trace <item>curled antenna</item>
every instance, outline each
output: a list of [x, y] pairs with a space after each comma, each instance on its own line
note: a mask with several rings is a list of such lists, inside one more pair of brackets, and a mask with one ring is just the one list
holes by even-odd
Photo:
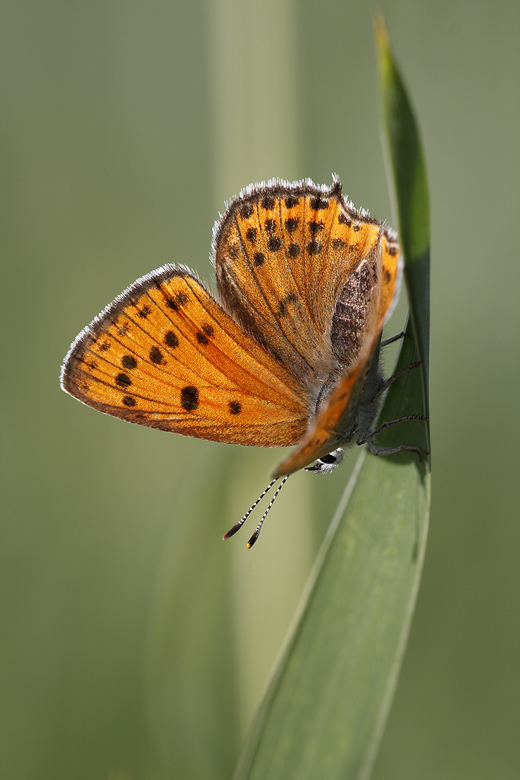
[[[234, 535], [240, 529], [251, 513], [271, 488], [273, 487], [277, 480], [275, 477], [271, 482], [241, 519], [223, 536], [223, 541]], [[279, 493], [281, 489], [288, 479], [289, 475], [288, 475], [283, 478], [261, 519], [254, 533], [249, 540], [246, 546], [249, 550], [257, 540], [261, 530], [264, 521]]]

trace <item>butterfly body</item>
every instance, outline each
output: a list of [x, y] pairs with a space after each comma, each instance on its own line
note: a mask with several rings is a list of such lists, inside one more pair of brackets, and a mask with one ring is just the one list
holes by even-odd
[[141, 278], [117, 298], [74, 341], [62, 367], [62, 388], [88, 405], [131, 422], [216, 441], [262, 446], [298, 446], [277, 470], [278, 475], [290, 474], [367, 433], [377, 416], [376, 388], [383, 383], [379, 368], [379, 347], [382, 328], [396, 299], [399, 277], [399, 248], [393, 232], [344, 199], [337, 178], [331, 187], [318, 187], [309, 181], [290, 183], [277, 180], [245, 189], [230, 205], [214, 229], [213, 248], [218, 297], [214, 297], [192, 271], [182, 266], [167, 265]]

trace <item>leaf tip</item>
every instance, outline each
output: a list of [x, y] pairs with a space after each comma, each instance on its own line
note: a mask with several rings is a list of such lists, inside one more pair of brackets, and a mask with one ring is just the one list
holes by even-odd
[[377, 46], [381, 53], [389, 48], [389, 41], [388, 32], [385, 19], [383, 13], [377, 10], [373, 15], [374, 28]]

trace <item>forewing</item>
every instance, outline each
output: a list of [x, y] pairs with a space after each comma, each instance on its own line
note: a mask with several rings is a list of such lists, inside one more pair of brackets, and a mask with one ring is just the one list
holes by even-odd
[[169, 265], [151, 273], [139, 280], [120, 296], [78, 336], [67, 355], [62, 371], [62, 387], [87, 405], [131, 422], [215, 441], [263, 446], [284, 446], [297, 443], [303, 436], [309, 421], [309, 393], [304, 384], [249, 336], [223, 310], [210, 294], [188, 270]]

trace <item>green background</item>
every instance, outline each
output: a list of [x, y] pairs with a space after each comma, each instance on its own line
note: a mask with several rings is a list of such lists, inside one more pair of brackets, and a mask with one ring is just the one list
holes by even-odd
[[[213, 222], [226, 200], [251, 181], [278, 176], [328, 182], [336, 171], [354, 204], [392, 222], [379, 139], [376, 74], [370, 3], [362, 2], [162, 2], [3, 2], [0, 17], [2, 116], [2, 463], [0, 776], [17, 780], [87, 778], [230, 777], [240, 744], [278, 651], [316, 551], [355, 457], [326, 479], [299, 473], [285, 487], [254, 550], [246, 553], [247, 530], [224, 545], [219, 539], [261, 491], [282, 453], [210, 444], [124, 424], [81, 406], [58, 390], [59, 365], [76, 333], [135, 278], [167, 262], [187, 263], [211, 280], [208, 256]], [[377, 780], [516, 778], [520, 775], [520, 580], [518, 354], [520, 276], [516, 235], [520, 210], [520, 8], [519, 3], [382, 1], [390, 36], [421, 125], [429, 175], [432, 212], [431, 420], [433, 456], [432, 520], [423, 579], [404, 665], [374, 775]], [[403, 301], [387, 332], [396, 333], [404, 317]], [[219, 637], [210, 654], [203, 652], [209, 635]]]

